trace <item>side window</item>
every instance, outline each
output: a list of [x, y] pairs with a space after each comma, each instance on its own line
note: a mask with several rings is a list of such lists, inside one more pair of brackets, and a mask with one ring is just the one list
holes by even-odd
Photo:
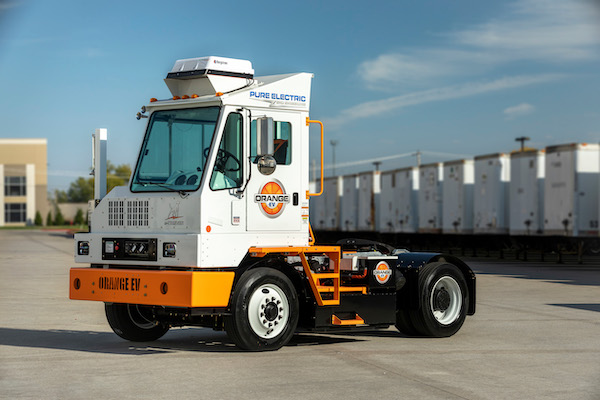
[[243, 152], [243, 121], [242, 114], [232, 113], [229, 114], [226, 122], [222, 139], [217, 152], [215, 163], [210, 182], [210, 189], [215, 190], [228, 189], [241, 187], [243, 178], [242, 168]]
[[[291, 165], [291, 147], [292, 143], [291, 138], [292, 135], [290, 122], [274, 121], [274, 153], [273, 155], [278, 165]], [[251, 145], [251, 157], [254, 163], [257, 163], [256, 138], [256, 119], [251, 124], [251, 137], [250, 141]]]

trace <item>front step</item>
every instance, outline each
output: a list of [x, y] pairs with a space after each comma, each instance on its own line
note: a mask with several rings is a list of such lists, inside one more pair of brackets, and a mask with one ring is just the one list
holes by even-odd
[[333, 316], [332, 314], [332, 324], [338, 326], [364, 325], [365, 324], [364, 320], [357, 314], [355, 314], [355, 318], [353, 319], [341, 319], [334, 314]]

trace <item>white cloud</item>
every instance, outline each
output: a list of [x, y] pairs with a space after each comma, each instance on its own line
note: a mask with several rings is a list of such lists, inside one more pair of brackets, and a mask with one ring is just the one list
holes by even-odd
[[373, 117], [409, 106], [445, 100], [461, 98], [497, 91], [554, 81], [561, 79], [564, 75], [550, 74], [519, 76], [509, 77], [487, 82], [473, 82], [459, 85], [455, 85], [420, 91], [373, 101], [365, 102], [343, 110], [335, 117], [325, 119], [327, 126], [331, 129], [336, 129], [349, 122], [356, 120]]
[[471, 76], [489, 72], [516, 62], [534, 62], [548, 64], [559, 64], [597, 60], [600, 53], [600, 28], [598, 11], [591, 3], [578, 0], [567, 1], [561, 0], [520, 0], [511, 4], [506, 13], [498, 18], [454, 32], [441, 33], [447, 41], [443, 48], [417, 49], [405, 49], [401, 52], [382, 54], [374, 59], [365, 61], [358, 66], [357, 72], [368, 88], [382, 90], [395, 90], [399, 87], [404, 88], [438, 85], [448, 77]]
[[394, 54], [383, 54], [373, 60], [368, 60], [360, 64], [358, 68], [358, 73], [370, 87], [375, 88], [382, 83], [384, 85], [390, 82], [403, 84], [407, 83], [418, 82], [447, 75], [452, 72], [440, 64], [432, 62], [426, 58], [416, 55]]
[[23, 3], [20, 1], [14, 1], [0, 0], [0, 12], [14, 8], [18, 7]]
[[527, 115], [532, 113], [535, 111], [535, 107], [532, 105], [527, 103], [524, 103], [506, 108], [503, 112], [507, 119], [513, 119], [518, 117]]
[[[390, 89], [389, 84], [398, 84], [404, 87], [433, 85], [448, 77], [468, 73], [472, 74], [477, 69], [482, 71], [497, 62], [497, 57], [493, 54], [454, 49], [421, 49], [408, 51], [404, 54], [396, 53], [383, 54], [372, 60], [365, 61], [358, 66], [358, 73], [369, 88], [381, 90]], [[465, 68], [465, 64], [469, 64], [469, 68]]]
[[600, 43], [600, 30], [598, 26], [593, 5], [588, 2], [579, 1], [549, 0], [522, 0], [512, 4], [510, 15], [449, 35], [455, 40], [456, 44], [470, 46], [489, 51], [502, 51], [508, 60], [541, 60], [547, 62], [558, 62], [595, 59], [597, 55], [597, 47]]

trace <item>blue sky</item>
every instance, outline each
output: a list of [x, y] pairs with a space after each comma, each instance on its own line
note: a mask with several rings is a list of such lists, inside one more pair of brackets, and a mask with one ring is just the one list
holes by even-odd
[[[314, 73], [311, 118], [324, 120], [327, 140], [337, 139], [336, 156], [338, 164], [422, 151], [424, 163], [517, 149], [516, 136], [531, 136], [530, 146], [541, 148], [564, 142], [600, 142], [600, 3], [592, 0], [439, 1], [314, 1], [292, 2], [255, 1], [251, 2], [78, 1], [0, 0], [0, 137], [48, 137], [49, 189], [67, 189], [70, 182], [89, 171], [91, 134], [95, 128], [109, 128], [109, 159], [117, 164], [134, 163], [144, 127], [134, 115], [151, 97], [170, 97], [163, 80], [176, 59], [213, 55], [251, 60], [257, 76], [301, 71]], [[415, 164], [414, 156], [386, 160], [381, 167], [387, 169]], [[326, 145], [326, 164], [331, 164], [331, 145]], [[373, 168], [364, 163], [352, 172]], [[318, 156], [313, 142], [311, 158]]]

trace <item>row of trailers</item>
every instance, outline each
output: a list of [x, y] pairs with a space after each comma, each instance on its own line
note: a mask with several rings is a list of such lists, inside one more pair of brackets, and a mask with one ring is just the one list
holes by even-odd
[[442, 163], [436, 163], [387, 171], [373, 171], [324, 179], [324, 196], [310, 199], [311, 225], [316, 231], [369, 232], [400, 234], [436, 234], [512, 236], [595, 238], [599, 237], [600, 193], [600, 144], [566, 144], [548, 147], [543, 150], [527, 150], [505, 154], [501, 153]]

